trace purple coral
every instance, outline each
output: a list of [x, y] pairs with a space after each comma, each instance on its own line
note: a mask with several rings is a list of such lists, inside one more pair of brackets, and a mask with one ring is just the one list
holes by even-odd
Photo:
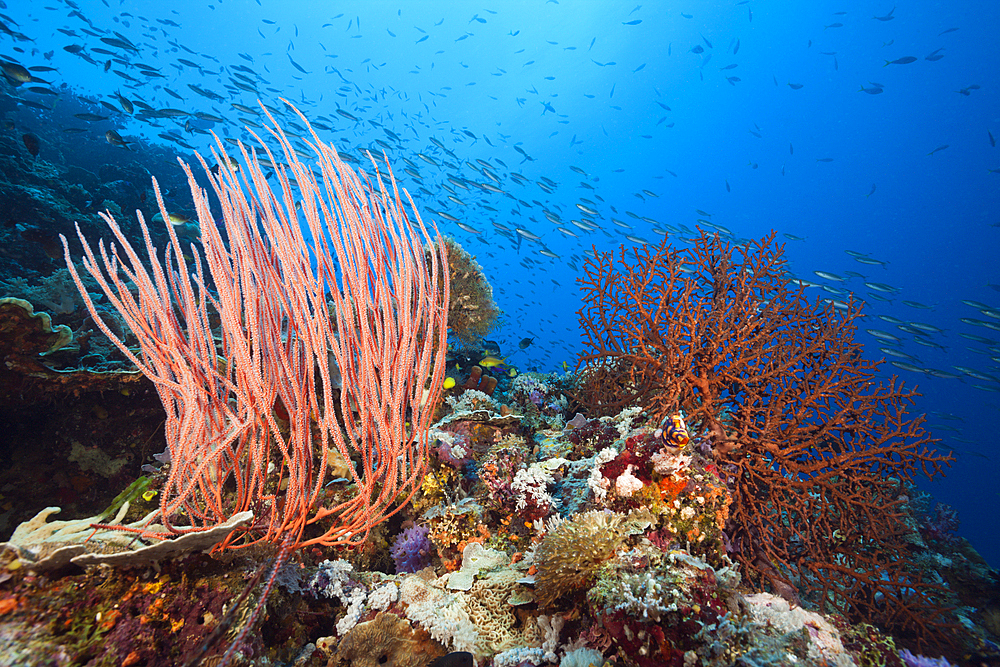
[[468, 435], [461, 433], [453, 433], [449, 437], [445, 436], [439, 439], [436, 444], [436, 451], [440, 460], [450, 465], [458, 470], [462, 470], [472, 459], [472, 445]]
[[905, 649], [898, 654], [907, 667], [956, 667], [945, 658], [943, 657], [937, 659], [931, 658], [921, 655], [914, 655], [909, 650]]
[[959, 526], [958, 512], [954, 508], [939, 502], [935, 507], [933, 513], [926, 516], [921, 530], [926, 538], [948, 544], [957, 542], [956, 532]]
[[428, 537], [429, 529], [425, 526], [412, 526], [399, 534], [390, 550], [391, 555], [395, 563], [397, 574], [406, 574], [415, 573], [430, 564], [432, 553], [432, 546]]

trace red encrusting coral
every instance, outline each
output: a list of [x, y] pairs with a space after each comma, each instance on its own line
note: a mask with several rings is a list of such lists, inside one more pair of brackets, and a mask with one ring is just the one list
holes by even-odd
[[839, 610], [853, 620], [872, 619], [923, 646], [946, 643], [950, 627], [943, 621], [937, 586], [926, 581], [907, 553], [912, 530], [903, 523], [904, 483], [918, 473], [940, 474], [953, 458], [933, 450], [921, 418], [906, 413], [916, 393], [895, 380], [880, 384], [874, 377], [881, 363], [864, 359], [862, 345], [853, 339], [861, 304], [809, 303], [802, 288], [790, 288], [782, 247], [774, 243], [774, 235], [736, 247], [703, 233], [687, 248], [642, 246], [629, 252], [599, 253], [586, 262], [581, 280], [586, 305], [579, 312], [586, 350], [579, 360], [583, 378], [575, 399], [595, 417], [636, 404], [665, 426], [668, 418], [682, 410], [690, 428], [710, 445], [722, 479], [732, 487], [734, 498], [727, 526], [734, 556], [758, 584], [768, 583], [789, 595], [796, 589], [818, 606]]

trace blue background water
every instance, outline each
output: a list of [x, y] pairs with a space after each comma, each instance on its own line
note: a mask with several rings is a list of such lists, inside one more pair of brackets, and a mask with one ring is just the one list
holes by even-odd
[[[500, 2], [481, 4], [462, 2], [141, 2], [29, 5], [7, 2], [6, 15], [35, 42], [0, 41], [0, 53], [25, 65], [49, 64], [60, 69], [43, 77], [106, 101], [115, 90], [151, 105], [224, 115], [227, 123], [193, 122], [194, 126], [245, 140], [241, 117], [228, 102], [256, 106], [256, 95], [232, 86], [233, 65], [249, 66], [256, 73], [262, 101], [275, 106], [283, 95], [333, 129], [319, 133], [343, 152], [385, 148], [401, 182], [414, 196], [423, 215], [476, 254], [495, 287], [506, 321], [495, 337], [509, 353], [523, 336], [536, 336], [535, 344], [511, 359], [523, 369], [553, 371], [579, 352], [577, 271], [586, 250], [631, 245], [622, 232], [656, 242], [665, 226], [694, 228], [703, 210], [740, 240], [778, 231], [795, 274], [805, 280], [848, 289], [869, 302], [865, 327], [890, 332], [904, 340], [898, 349], [919, 358], [911, 363], [961, 376], [951, 380], [884, 365], [885, 378], [896, 373], [923, 393], [916, 406], [957, 459], [946, 480], [923, 485], [962, 513], [962, 533], [995, 565], [1000, 564], [996, 439], [1000, 381], [973, 378], [954, 365], [997, 378], [1000, 348], [966, 339], [959, 332], [1000, 340], [1000, 331], [960, 322], [965, 317], [1000, 324], [961, 300], [1000, 306], [996, 263], [1000, 237], [1000, 166], [1000, 154], [987, 135], [1000, 136], [997, 37], [1000, 5], [981, 2], [841, 2]], [[925, 347], [877, 315], [932, 324], [946, 331], [928, 338], [942, 347]], [[70, 44], [113, 49], [120, 59], [108, 72], [62, 49]], [[183, 127], [183, 118], [154, 125], [120, 118], [126, 139]], [[490, 184], [476, 160], [488, 161], [506, 195], [457, 187], [446, 178]], [[581, 197], [596, 203], [598, 230], [587, 233], [568, 222], [579, 218]], [[81, 27], [112, 37], [117, 31], [139, 46], [138, 54], [110, 48]], [[498, 232], [492, 223], [531, 231], [543, 240], [518, 244]], [[868, 356], [881, 357], [884, 344], [862, 332]], [[159, 69], [165, 77], [144, 78], [134, 66], [137, 61]], [[885, 267], [857, 263], [847, 249], [887, 262]], [[898, 286], [898, 294], [872, 293], [864, 281]], [[218, 103], [190, 91], [191, 83], [226, 97]], [[209, 146], [208, 136], [181, 132], [199, 150]], [[437, 214], [440, 210], [481, 232], [469, 233]], [[543, 208], [558, 215], [571, 238], [544, 217]], [[844, 283], [820, 279], [816, 269], [849, 278]], [[544, 177], [559, 184], [548, 193], [536, 184]], [[448, 200], [443, 186], [452, 187], [464, 206]], [[436, 148], [429, 138], [439, 139], [460, 161]], [[902, 305], [903, 299], [933, 306], [932, 311]], [[883, 64], [906, 56], [918, 58], [910, 64]], [[627, 232], [611, 222], [612, 216], [634, 227]], [[339, 108], [360, 119], [357, 123], [335, 113]], [[881, 95], [859, 91], [881, 83]], [[163, 85], [184, 96], [183, 102], [164, 92]], [[524, 186], [511, 179], [509, 172], [524, 174]], [[560, 259], [538, 254], [545, 247]]]

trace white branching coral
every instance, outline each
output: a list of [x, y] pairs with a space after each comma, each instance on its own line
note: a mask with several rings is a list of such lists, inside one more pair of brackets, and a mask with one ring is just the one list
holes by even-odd
[[363, 610], [366, 597], [364, 590], [359, 588], [355, 588], [346, 596], [342, 598], [347, 608], [347, 612], [336, 624], [337, 631], [340, 636], [343, 636], [359, 622]]
[[543, 614], [538, 617], [537, 621], [539, 628], [544, 637], [542, 648], [546, 660], [553, 663], [558, 659], [556, 652], [559, 646], [559, 641], [560, 633], [565, 621], [562, 615], [554, 614], [550, 617]]
[[659, 622], [661, 614], [675, 609], [676, 605], [666, 605], [664, 597], [663, 584], [659, 582], [653, 572], [646, 572], [641, 574], [626, 573], [622, 576], [620, 594], [621, 602], [614, 607], [617, 610], [624, 610], [633, 615], [639, 616], [641, 613], [642, 618]]
[[546, 383], [534, 376], [526, 374], [520, 374], [512, 381], [511, 388], [511, 392], [520, 392], [526, 395], [530, 394], [534, 389], [544, 394], [549, 393], [549, 388]]
[[372, 591], [368, 598], [368, 605], [373, 609], [380, 611], [384, 611], [388, 609], [390, 605], [397, 601], [399, 596], [399, 590], [397, 584], [390, 581]]
[[517, 510], [524, 510], [529, 502], [535, 506], [542, 507], [550, 506], [555, 500], [547, 493], [547, 486], [552, 480], [551, 473], [539, 467], [531, 466], [525, 469], [518, 470], [511, 485], [511, 489], [517, 493]]
[[459, 443], [456, 434], [433, 427], [428, 430], [428, 437], [430, 441], [437, 440], [455, 460], [459, 460], [464, 458], [470, 453]]
[[549, 494], [547, 488], [553, 481], [553, 472], [562, 465], [568, 463], [565, 459], [555, 458], [531, 464], [528, 468], [517, 471], [510, 488], [517, 493], [517, 510], [525, 510], [529, 505], [547, 511], [558, 506], [558, 501]]
[[444, 399], [448, 405], [453, 408], [455, 413], [468, 413], [483, 410], [499, 413], [500, 405], [497, 401], [490, 396], [480, 391], [472, 389], [467, 389], [461, 393], [458, 397], [452, 396], [448, 396]]
[[618, 415], [612, 418], [615, 427], [624, 439], [633, 429], [633, 423], [636, 418], [640, 416], [642, 412], [642, 408], [634, 406], [623, 409]]
[[392, 580], [375, 588], [369, 594], [367, 586], [356, 580], [356, 574], [352, 565], [343, 559], [334, 561], [326, 560], [321, 563], [317, 572], [310, 581], [310, 587], [326, 597], [338, 599], [346, 608], [346, 613], [336, 624], [338, 635], [342, 638], [359, 623], [367, 608], [384, 611], [399, 598], [399, 588]]
[[318, 571], [309, 584], [327, 598], [337, 598], [347, 609], [346, 613], [336, 624], [338, 635], [342, 637], [358, 623], [362, 615], [367, 597], [365, 588], [360, 584], [353, 581], [354, 567], [342, 558], [335, 561], [325, 560], [320, 565]]
[[518, 647], [496, 654], [493, 658], [493, 663], [494, 667], [515, 667], [527, 661], [535, 664], [539, 664], [543, 662], [545, 653], [541, 647]]
[[418, 623], [437, 641], [457, 651], [474, 651], [479, 637], [477, 630], [460, 598], [443, 590], [435, 580], [433, 574], [416, 573], [405, 577], [400, 584], [400, 601], [406, 604], [406, 615], [409, 619]]
[[565, 654], [559, 664], [559, 667], [587, 667], [604, 665], [605, 661], [602, 653], [594, 649], [586, 647], [581, 647], [570, 649], [567, 647]]
[[612, 447], [608, 447], [597, 454], [594, 458], [593, 467], [588, 482], [588, 486], [594, 493], [595, 497], [599, 502], [603, 502], [606, 496], [607, 490], [610, 485], [610, 481], [604, 478], [601, 472], [601, 467], [605, 464], [613, 460], [617, 457], [618, 453], [616, 449]]

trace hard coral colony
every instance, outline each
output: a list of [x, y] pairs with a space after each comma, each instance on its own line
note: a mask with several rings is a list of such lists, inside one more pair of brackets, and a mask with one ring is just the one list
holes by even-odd
[[[523, 374], [485, 393], [469, 385], [442, 400], [447, 325], [462, 347], [476, 341], [495, 324], [490, 287], [465, 250], [408, 222], [398, 192], [376, 176], [365, 183], [317, 139], [316, 159], [333, 201], [319, 200], [314, 173], [295, 159], [280, 172], [298, 181], [318, 263], [295, 225], [295, 206], [280, 212], [255, 156], [240, 150], [255, 193], [245, 194], [228, 159], [207, 176], [223, 205], [225, 241], [189, 171], [205, 244], [190, 264], [173, 230], [164, 268], [150, 245], [150, 274], [113, 218], [106, 218], [121, 246], [101, 268], [87, 245], [85, 264], [141, 341], [138, 356], [104, 323], [105, 332], [156, 385], [167, 411], [167, 457], [108, 511], [85, 520], [48, 523], [49, 510], [19, 528], [6, 547], [0, 584], [0, 620], [4, 636], [61, 664], [160, 664], [449, 665], [473, 658], [480, 665], [764, 665], [934, 664], [904, 647], [958, 660], [995, 653], [987, 631], [975, 625], [949, 582], [974, 562], [948, 534], [948, 512], [919, 512], [914, 473], [940, 474], [951, 458], [932, 452], [920, 420], [905, 413], [913, 394], [894, 384], [879, 387], [852, 336], [858, 309], [835, 313], [788, 289], [773, 236], [738, 250], [703, 234], [690, 249], [654, 248], [597, 256], [584, 264], [582, 324], [589, 346], [575, 374]], [[68, 255], [69, 266], [95, 319], [104, 322]], [[363, 221], [324, 233], [320, 224], [329, 209], [335, 221]], [[387, 262], [374, 268], [358, 258], [375, 256]], [[296, 152], [275, 126], [289, 157]], [[338, 282], [348, 266], [362, 271]]]

